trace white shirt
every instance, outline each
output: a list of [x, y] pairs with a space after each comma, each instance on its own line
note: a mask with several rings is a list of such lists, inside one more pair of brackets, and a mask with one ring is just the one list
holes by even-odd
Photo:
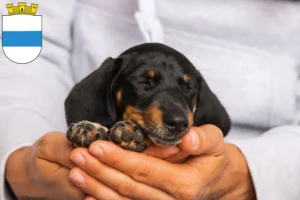
[[[238, 146], [247, 159], [258, 200], [300, 200], [300, 141], [298, 83], [300, 56], [300, 4], [284, 1], [233, 0], [225, 1], [219, 0], [203, 1], [197, 0], [183, 1], [165, 0], [155, 1], [153, 10], [142, 9], [140, 2], [129, 0], [97, 0], [57, 1], [39, 3], [38, 13], [43, 15], [44, 34], [42, 55], [35, 61], [27, 65], [16, 65], [0, 54], [0, 130], [1, 140], [0, 151], [2, 180], [4, 180], [5, 161], [10, 153], [23, 145], [30, 144], [45, 133], [53, 130], [66, 131], [63, 102], [70, 89], [74, 84], [94, 70], [109, 56], [115, 57], [131, 46], [145, 42], [147, 38], [136, 18], [136, 12], [152, 16], [156, 26], [146, 30], [151, 37], [177, 49], [187, 56], [202, 74], [228, 111], [233, 121], [233, 127], [226, 140]], [[0, 198], [4, 199], [4, 181], [0, 185]]]

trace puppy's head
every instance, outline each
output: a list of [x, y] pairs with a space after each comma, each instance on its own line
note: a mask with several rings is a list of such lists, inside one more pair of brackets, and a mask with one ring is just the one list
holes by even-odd
[[192, 125], [197, 126], [204, 124], [213, 124], [219, 127], [225, 136], [228, 132], [231, 124], [228, 116], [224, 108], [210, 89], [201, 75], [184, 55], [166, 45], [154, 43], [148, 43], [133, 47], [124, 52], [116, 59], [109, 58], [95, 71], [76, 85], [70, 93], [65, 103], [67, 123], [77, 122], [83, 120], [87, 120], [100, 123], [105, 126], [110, 127], [119, 120], [131, 120], [141, 127], [144, 131], [155, 144], [163, 146], [175, 145], [179, 143], [182, 136]]
[[[125, 120], [131, 120], [141, 127], [144, 131], [155, 144], [163, 146], [175, 145], [179, 143], [182, 136], [195, 122], [200, 122], [196, 119], [205, 111], [200, 107], [205, 98], [203, 95], [203, 90], [209, 90], [200, 74], [186, 57], [177, 51], [171, 48], [161, 44], [144, 44], [132, 48], [126, 51], [119, 56], [119, 60], [120, 66], [111, 83], [113, 102], [114, 102], [118, 118]], [[202, 119], [204, 124], [207, 119]]]

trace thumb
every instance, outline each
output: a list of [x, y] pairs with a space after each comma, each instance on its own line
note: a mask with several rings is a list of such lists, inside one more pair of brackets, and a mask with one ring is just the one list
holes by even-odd
[[40, 139], [36, 141], [32, 148], [36, 155], [35, 156], [41, 159], [56, 163], [66, 167], [70, 169], [76, 166], [75, 165], [69, 158], [72, 150], [74, 149], [71, 143], [66, 139], [66, 135], [64, 133], [58, 132], [50, 132], [41, 137]]
[[217, 127], [209, 124], [210, 125], [205, 125], [198, 127], [192, 127], [183, 137], [180, 144], [178, 145], [181, 151], [185, 152], [191, 155], [195, 155], [208, 154], [217, 153], [221, 151], [222, 151], [223, 145], [224, 143], [222, 131]]

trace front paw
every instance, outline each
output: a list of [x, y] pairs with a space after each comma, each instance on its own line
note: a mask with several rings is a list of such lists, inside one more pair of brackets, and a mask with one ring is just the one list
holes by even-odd
[[72, 123], [69, 127], [67, 131], [67, 139], [73, 143], [76, 147], [89, 147], [89, 146], [93, 141], [98, 140], [108, 140], [108, 129], [105, 127], [97, 123], [93, 123], [88, 121], [82, 121], [78, 123]]
[[139, 152], [143, 151], [151, 143], [148, 137], [144, 134], [143, 133], [140, 127], [139, 127], [134, 123], [130, 121], [121, 121], [117, 123], [110, 129], [110, 134], [109, 136], [111, 141], [123, 148], [129, 150]]

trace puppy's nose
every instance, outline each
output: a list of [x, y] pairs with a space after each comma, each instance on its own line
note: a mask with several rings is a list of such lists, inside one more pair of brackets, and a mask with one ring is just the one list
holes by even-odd
[[163, 119], [164, 125], [167, 129], [168, 129], [173, 133], [177, 134], [181, 133], [187, 129], [188, 127], [189, 122], [186, 116], [173, 116], [175, 117], [168, 116], [170, 117], [165, 117], [165, 119]]

